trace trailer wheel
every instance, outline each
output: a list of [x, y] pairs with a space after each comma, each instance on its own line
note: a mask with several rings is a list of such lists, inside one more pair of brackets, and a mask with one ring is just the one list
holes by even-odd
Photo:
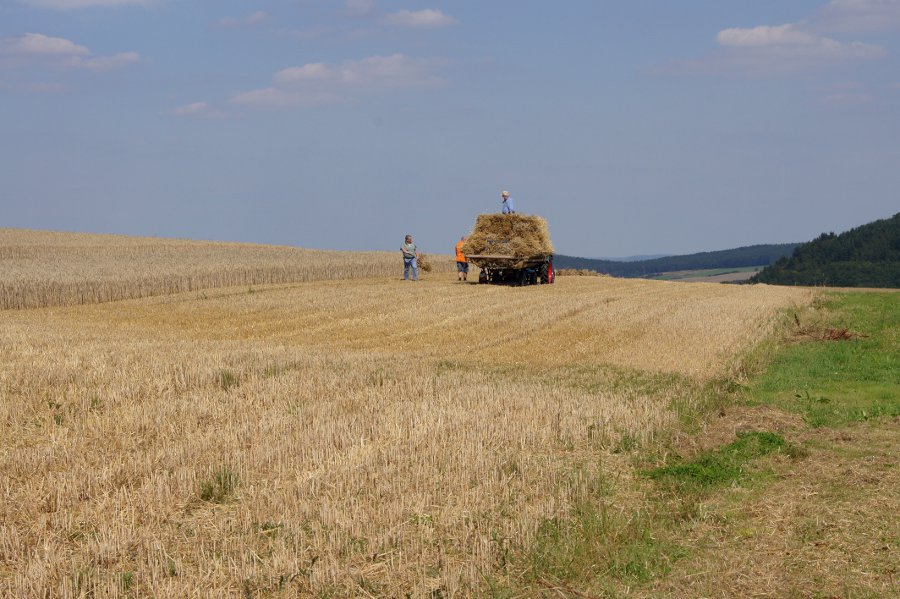
[[488, 276], [486, 271], [485, 270], [481, 270], [479, 274], [479, 278], [478, 280], [479, 284], [484, 284], [488, 282]]
[[528, 282], [528, 275], [527, 271], [523, 269], [519, 274], [518, 272], [518, 280], [517, 282], [519, 286], [526, 286]]

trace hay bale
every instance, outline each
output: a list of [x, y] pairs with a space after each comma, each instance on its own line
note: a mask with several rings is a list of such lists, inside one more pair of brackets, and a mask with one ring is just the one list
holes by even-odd
[[475, 227], [462, 248], [463, 253], [467, 255], [500, 255], [527, 258], [552, 254], [554, 251], [550, 238], [546, 220], [539, 216], [515, 214], [482, 214], [477, 217]]
[[433, 265], [426, 255], [420, 252], [417, 261], [417, 265], [419, 270], [426, 273], [430, 273], [433, 269]]

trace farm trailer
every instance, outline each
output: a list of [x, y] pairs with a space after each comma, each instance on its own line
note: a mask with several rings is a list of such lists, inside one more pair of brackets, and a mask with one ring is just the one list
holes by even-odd
[[552, 255], [543, 255], [524, 258], [507, 255], [491, 255], [484, 254], [467, 256], [468, 260], [480, 268], [479, 283], [504, 284], [518, 285], [522, 286], [532, 284], [551, 284], [555, 282], [555, 275]]

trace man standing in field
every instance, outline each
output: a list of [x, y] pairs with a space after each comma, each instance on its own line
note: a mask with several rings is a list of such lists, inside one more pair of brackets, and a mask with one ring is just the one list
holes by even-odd
[[502, 214], [515, 214], [514, 202], [513, 198], [510, 197], [510, 193], [504, 190], [501, 195], [502, 195]]
[[467, 237], [462, 236], [455, 247], [456, 251], [456, 258], [458, 274], [458, 281], [466, 281], [469, 268], [469, 265], [466, 257], [462, 251], [462, 248], [466, 241]]
[[403, 256], [404, 266], [404, 280], [409, 280], [410, 269], [412, 272], [412, 281], [418, 281], [418, 270], [417, 261], [418, 255], [417, 246], [413, 243], [413, 239], [411, 235], [406, 235], [405, 242], [401, 247], [401, 251]]

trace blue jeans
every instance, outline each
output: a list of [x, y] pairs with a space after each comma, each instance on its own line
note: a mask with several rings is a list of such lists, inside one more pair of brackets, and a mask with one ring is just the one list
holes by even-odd
[[404, 281], [409, 279], [410, 268], [412, 271], [412, 277], [413, 281], [418, 281], [418, 273], [417, 262], [416, 258], [404, 258]]

